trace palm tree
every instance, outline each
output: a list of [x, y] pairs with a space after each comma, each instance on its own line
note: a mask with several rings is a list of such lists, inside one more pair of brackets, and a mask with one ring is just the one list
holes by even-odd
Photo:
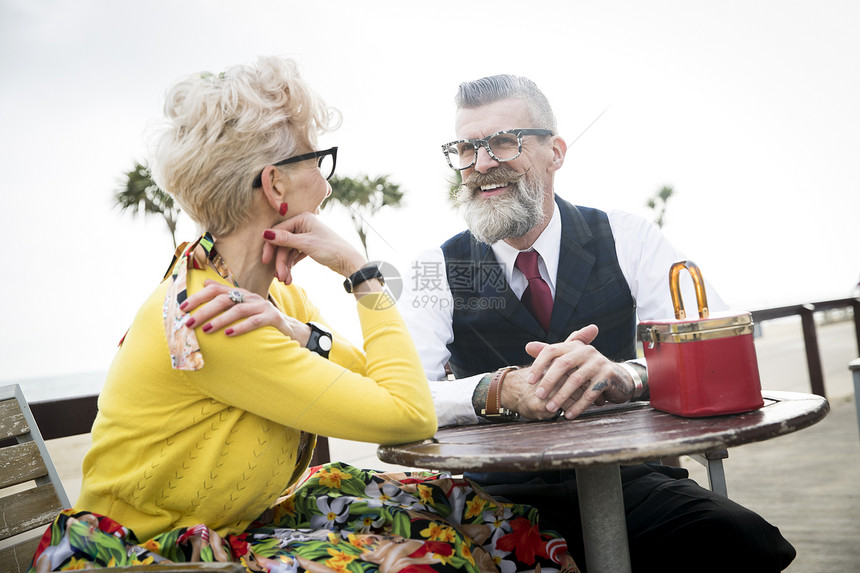
[[668, 199], [674, 194], [674, 190], [672, 186], [663, 186], [652, 198], [648, 199], [646, 205], [651, 209], [655, 211], [655, 223], [660, 229], [664, 225]]
[[332, 192], [323, 204], [323, 208], [327, 208], [334, 204], [338, 204], [344, 207], [349, 211], [353, 224], [365, 251], [365, 255], [369, 259], [367, 244], [368, 229], [372, 229], [367, 221], [384, 207], [401, 208], [404, 194], [400, 189], [398, 184], [393, 183], [384, 175], [372, 179], [365, 175], [355, 178], [335, 176], [330, 181]]
[[462, 171], [455, 170], [452, 176], [447, 180], [449, 185], [448, 190], [448, 203], [452, 208], [456, 208], [458, 204], [457, 201], [457, 194], [463, 182], [462, 175]]
[[142, 211], [144, 216], [151, 215], [158, 215], [163, 218], [172, 237], [174, 248], [176, 248], [176, 227], [180, 210], [170, 195], [161, 189], [152, 179], [148, 165], [135, 162], [134, 168], [125, 174], [125, 184], [115, 192], [114, 197], [115, 202], [122, 212], [128, 210], [135, 216]]

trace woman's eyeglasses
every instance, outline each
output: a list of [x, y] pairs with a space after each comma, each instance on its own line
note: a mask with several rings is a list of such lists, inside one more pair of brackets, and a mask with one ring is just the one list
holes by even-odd
[[[272, 164], [275, 166], [279, 166], [313, 159], [317, 159], [317, 164], [320, 171], [327, 181], [331, 178], [335, 171], [338, 146], [321, 151], [316, 151], [291, 157]], [[252, 186], [256, 188], [262, 186], [262, 171], [255, 179]]]

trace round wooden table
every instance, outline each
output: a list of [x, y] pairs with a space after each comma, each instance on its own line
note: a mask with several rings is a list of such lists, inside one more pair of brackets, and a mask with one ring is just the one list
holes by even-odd
[[590, 572], [629, 572], [630, 568], [619, 466], [656, 460], [664, 457], [697, 453], [765, 440], [805, 428], [823, 419], [829, 410], [829, 403], [820, 396], [799, 393], [763, 391], [765, 405], [761, 409], [746, 413], [698, 418], [685, 418], [655, 410], [646, 402], [590, 408], [577, 419], [528, 423], [518, 422], [442, 428], [433, 438], [420, 442], [378, 448], [377, 457], [388, 463], [460, 473], [465, 471], [484, 472], [536, 471], [576, 469], [587, 564]]

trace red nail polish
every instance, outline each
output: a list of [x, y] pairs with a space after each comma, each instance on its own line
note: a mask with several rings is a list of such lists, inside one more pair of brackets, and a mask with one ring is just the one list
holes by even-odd
[[185, 301], [184, 302], [180, 304], [179, 308], [181, 309], [179, 310], [185, 310], [187, 307], [189, 302]]
[[203, 332], [209, 332], [212, 328], [212, 326], [210, 322], [202, 327]]
[[234, 330], [231, 328], [229, 328], [225, 330], [225, 334], [229, 336], [229, 335], [233, 334]]
[[191, 328], [195, 323], [195, 319], [193, 316], [186, 321], [186, 327]]
[[274, 240], [276, 236], [275, 232], [270, 230], [267, 230], [263, 232], [264, 239], [269, 240]]

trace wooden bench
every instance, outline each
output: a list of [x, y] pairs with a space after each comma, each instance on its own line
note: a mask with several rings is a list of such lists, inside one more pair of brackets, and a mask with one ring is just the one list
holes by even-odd
[[21, 573], [28, 570], [40, 538], [45, 529], [62, 509], [71, 506], [35, 421], [19, 385], [0, 387], [0, 497], [0, 564], [0, 573]]

